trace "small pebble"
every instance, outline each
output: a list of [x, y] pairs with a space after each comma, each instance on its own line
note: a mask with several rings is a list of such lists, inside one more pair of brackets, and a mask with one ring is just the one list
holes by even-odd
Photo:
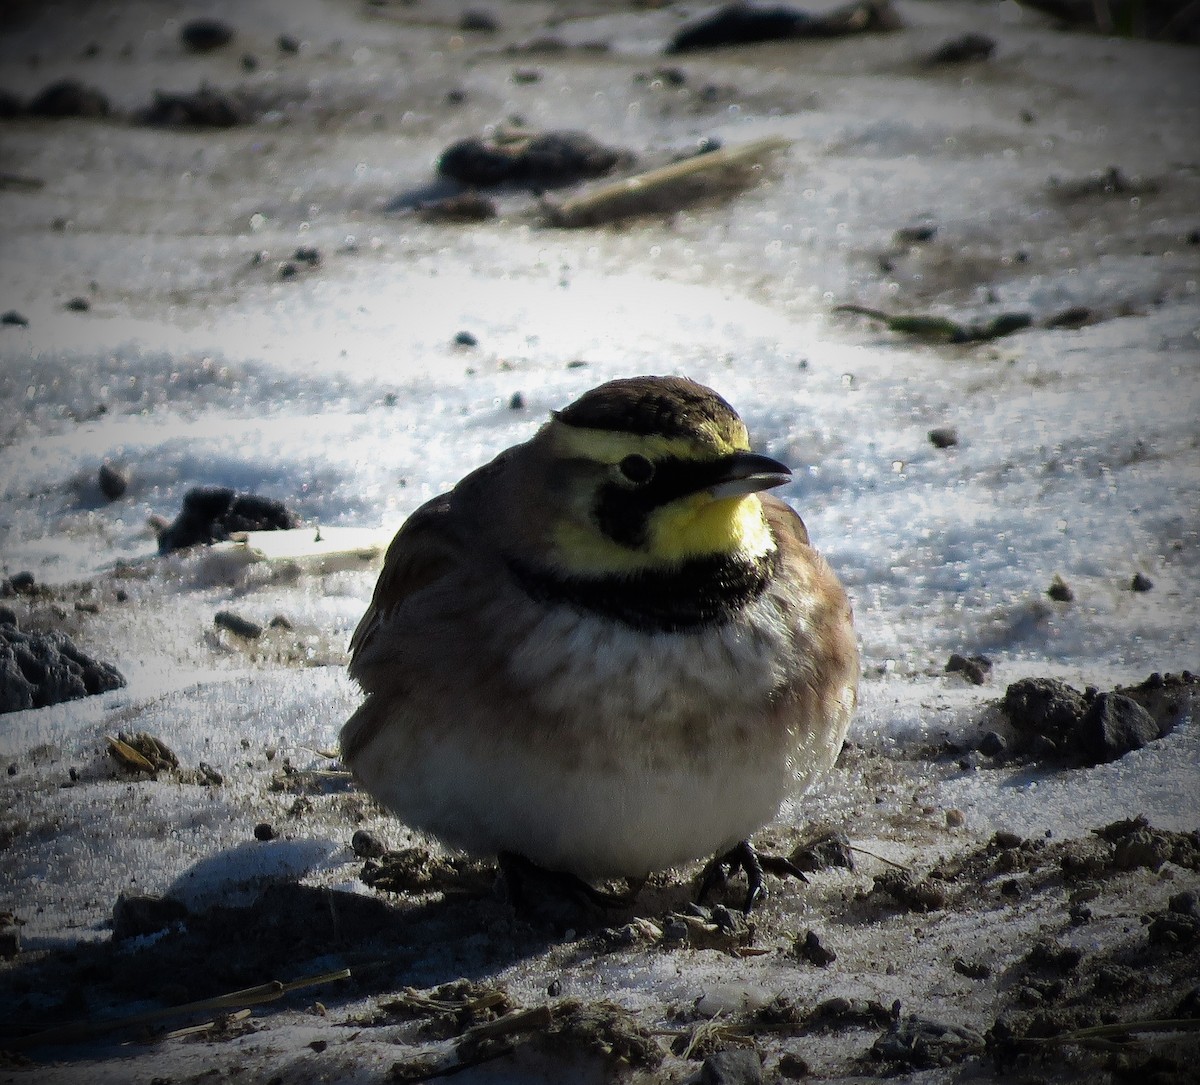
[[972, 683], [976, 685], [983, 685], [992, 669], [992, 663], [987, 657], [980, 655], [973, 655], [968, 658], [955, 652], [950, 657], [945, 667], [946, 673], [961, 673]]
[[917, 226], [904, 227], [895, 231], [894, 238], [897, 243], [907, 245], [923, 243], [932, 240], [936, 235], [938, 226], [930, 224], [922, 224]]
[[795, 955], [819, 967], [826, 967], [837, 959], [836, 953], [824, 946], [815, 932], [809, 929], [803, 939], [798, 939], [794, 948]]
[[956, 428], [951, 426], [939, 426], [929, 431], [928, 438], [935, 447], [941, 449], [957, 446], [959, 442], [959, 436]]
[[995, 731], [988, 731], [982, 737], [977, 748], [979, 753], [986, 757], [993, 758], [1004, 755], [1008, 749], [1008, 744], [1004, 736]]
[[462, 31], [475, 32], [494, 33], [500, 28], [496, 19], [490, 12], [476, 9], [465, 10], [460, 18], [459, 27]]
[[275, 839], [276, 835], [275, 831], [272, 825], [265, 822], [255, 824], [253, 831], [254, 838], [259, 841], [265, 842]]
[[971, 979], [987, 979], [991, 974], [991, 967], [979, 962], [969, 962], [960, 957], [953, 961], [954, 972]]
[[90, 310], [91, 304], [87, 298], [81, 296], [77, 296], [68, 300], [65, 305], [66, 309], [77, 312], [86, 312]]
[[33, 594], [36, 588], [36, 581], [32, 572], [26, 571], [21, 571], [14, 574], [8, 579], [8, 583], [12, 590], [15, 594], [26, 595]]
[[665, 924], [663, 930], [663, 938], [664, 942], [673, 943], [683, 943], [687, 941], [689, 936], [689, 932], [687, 924], [683, 920], [677, 919], [672, 919]]
[[477, 345], [478, 341], [476, 336], [470, 332], [464, 330], [458, 332], [454, 338], [455, 345], [467, 347], [473, 347]]
[[259, 624], [227, 610], [221, 610], [214, 615], [214, 622], [218, 627], [223, 628], [237, 636], [247, 639], [256, 639], [262, 636], [263, 628]]
[[355, 855], [361, 858], [380, 858], [387, 850], [386, 845], [372, 833], [364, 829], [359, 829], [353, 835], [351, 841], [351, 848]]
[[809, 1065], [803, 1057], [790, 1052], [785, 1052], [780, 1057], [778, 1064], [778, 1072], [781, 1077], [791, 1080], [797, 1080], [809, 1076], [811, 1070]]
[[97, 481], [102, 494], [109, 500], [116, 500], [125, 494], [129, 483], [129, 473], [126, 468], [114, 466], [108, 463], [104, 463], [99, 467]]
[[197, 18], [186, 23], [180, 33], [181, 42], [189, 49], [196, 52], [208, 52], [228, 44], [234, 37], [233, 29], [220, 20], [209, 18]]
[[513, 393], [509, 402], [509, 409], [516, 411], [523, 410], [526, 404], [522, 393], [518, 391]]
[[734, 1048], [714, 1053], [706, 1058], [702, 1065], [699, 1077], [700, 1085], [761, 1085], [763, 1080], [761, 1060], [755, 1050], [748, 1048]]
[[1047, 590], [1047, 595], [1052, 599], [1056, 601], [1069, 602], [1074, 599], [1074, 592], [1061, 576], [1056, 574], [1052, 580]]
[[1152, 580], [1147, 576], [1140, 572], [1136, 572], [1131, 580], [1130, 587], [1132, 591], [1141, 593], [1150, 591], [1154, 585]]

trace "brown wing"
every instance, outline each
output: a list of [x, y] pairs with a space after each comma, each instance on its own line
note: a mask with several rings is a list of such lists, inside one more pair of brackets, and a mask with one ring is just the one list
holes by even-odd
[[402, 526], [389, 546], [370, 604], [352, 635], [350, 646], [351, 660], [349, 669], [352, 676], [360, 680], [366, 663], [371, 655], [370, 646], [377, 631], [410, 596], [444, 576], [459, 560], [461, 549], [451, 529], [450, 494], [444, 494], [431, 500], [414, 512]]
[[781, 499], [771, 494], [761, 494], [760, 496], [768, 521], [773, 533], [781, 546], [788, 548], [789, 543], [810, 546], [809, 537], [803, 521], [793, 508]]
[[811, 546], [805, 525], [798, 514], [782, 500], [768, 494], [762, 498], [768, 521], [779, 546], [785, 571], [780, 583], [789, 587], [782, 597], [802, 633], [811, 662], [806, 679], [793, 692], [807, 720], [825, 719], [829, 728], [820, 731], [815, 741], [826, 750], [830, 764], [840, 748], [856, 701], [859, 672], [859, 656], [850, 601], [839, 579], [824, 558]]

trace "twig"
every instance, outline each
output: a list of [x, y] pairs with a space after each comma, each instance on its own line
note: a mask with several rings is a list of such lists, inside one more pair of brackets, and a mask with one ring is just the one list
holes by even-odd
[[687, 201], [695, 196], [703, 184], [725, 175], [732, 176], [757, 166], [769, 155], [787, 146], [789, 141], [781, 137], [767, 137], [739, 147], [725, 148], [700, 154], [632, 176], [609, 182], [561, 202], [543, 201], [543, 210], [549, 224], [561, 227], [588, 226], [661, 209], [672, 202]]
[[905, 864], [891, 860], [883, 856], [857, 845], [849, 844], [849, 850], [869, 857], [877, 860], [896, 869], [908, 871], [911, 868]]
[[4, 1040], [5, 1046], [11, 1049], [58, 1044], [77, 1043], [115, 1030], [152, 1025], [172, 1018], [189, 1014], [239, 1009], [276, 1000], [298, 989], [349, 978], [351, 974], [349, 969], [344, 968], [284, 983], [275, 981], [213, 997], [155, 1011], [150, 1011], [102, 1021], [83, 1021], [55, 1027], [21, 1037]]
[[242, 1009], [224, 1016], [223, 1018], [211, 1020], [173, 1030], [165, 1034], [162, 1038], [170, 1040], [184, 1038], [195, 1035], [200, 1035], [217, 1027], [219, 1021], [225, 1025], [238, 1023], [247, 1019], [251, 1016], [251, 1009]]
[[1048, 1037], [1025, 1037], [1026, 1042], [1042, 1045], [1069, 1043], [1077, 1043], [1083, 1045], [1102, 1044], [1111, 1039], [1127, 1038], [1130, 1034], [1145, 1032], [1200, 1032], [1200, 1019], [1152, 1019], [1129, 1022], [1120, 1022], [1083, 1028]]

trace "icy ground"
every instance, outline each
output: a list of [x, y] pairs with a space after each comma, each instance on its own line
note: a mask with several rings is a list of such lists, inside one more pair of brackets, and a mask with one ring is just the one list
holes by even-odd
[[[983, 1035], [1003, 1014], [1029, 1011], [1028, 952], [1042, 940], [1081, 950], [1086, 977], [1142, 959], [1143, 919], [1200, 882], [1185, 862], [1111, 870], [1081, 888], [1029, 863], [1003, 893], [996, 868], [963, 867], [961, 891], [929, 909], [881, 904], [874, 878], [898, 862], [918, 873], [986, 851], [999, 829], [1050, 852], [1123, 818], [1182, 833], [1200, 828], [1200, 726], [1190, 713], [1165, 737], [1108, 765], [1066, 769], [968, 759], [1008, 682], [1039, 675], [1106, 689], [1200, 666], [1200, 159], [1195, 50], [1061, 32], [1012, 4], [900, 2], [903, 31], [665, 59], [656, 52], [693, 6], [495, 4], [497, 36], [463, 35], [457, 5], [205, 4], [240, 30], [232, 53], [179, 55], [186, 4], [44, 5], [0, 35], [0, 83], [25, 96], [65, 73], [102, 87], [122, 111], [145, 105], [155, 88], [246, 85], [272, 91], [278, 108], [244, 129], [164, 132], [119, 120], [4, 121], [0, 169], [43, 184], [1, 186], [0, 306], [27, 319], [0, 329], [0, 574], [32, 573], [38, 590], [4, 599], [25, 629], [58, 628], [127, 677], [119, 692], [0, 718], [0, 907], [20, 919], [20, 953], [0, 967], [4, 1040], [63, 1023], [99, 1021], [347, 967], [352, 973], [186, 1035], [163, 1032], [215, 1020], [212, 1011], [20, 1050], [0, 1062], [0, 1081], [201, 1081], [209, 1073], [267, 1081], [376, 1081], [447, 1039], [394, 1009], [396, 993], [465, 977], [527, 1009], [569, 998], [616, 1009], [662, 1044], [663, 1063], [532, 1042], [462, 1073], [459, 1081], [693, 1080], [704, 1052], [754, 1042], [771, 1077], [804, 1060], [826, 1080], [871, 1079], [880, 1020], [791, 1033], [765, 1011], [783, 996], [802, 1015], [834, 997], [891, 1005]], [[847, 754], [825, 783], [763, 837], [789, 848], [813, 827], [841, 827], [859, 849], [855, 865], [775, 888], [748, 941], [672, 944], [661, 933], [686, 903], [685, 870], [652, 885], [611, 934], [524, 924], [484, 891], [382, 894], [364, 885], [350, 839], [363, 828], [393, 847], [428, 846], [352, 791], [328, 755], [357, 695], [344, 673], [345, 645], [373, 587], [379, 554], [256, 559], [234, 548], [157, 557], [151, 516], [173, 517], [189, 487], [220, 484], [281, 499], [316, 532], [365, 527], [384, 541], [410, 511], [600, 381], [645, 372], [686, 374], [718, 389], [745, 417], [758, 448], [793, 465], [797, 479], [784, 491], [851, 592], [864, 655], [862, 702]], [[490, 222], [448, 226], [381, 210], [394, 195], [429, 178], [439, 148], [518, 112], [533, 126], [577, 128], [642, 153], [782, 134], [793, 142], [756, 186], [726, 202], [611, 227], [553, 231], [517, 200]], [[1020, 309], [1033, 328], [969, 346], [928, 345], [832, 310], [851, 301], [894, 312], [977, 318]], [[165, 933], [110, 943], [120, 893], [169, 895], [214, 926], [201, 966]], [[1111, 1001], [1116, 1021], [1164, 1011], [1196, 986], [1200, 947], [1183, 942]], [[186, 774], [125, 772], [105, 740], [146, 731], [174, 750]], [[970, 28], [998, 41], [989, 61], [941, 71], [920, 62], [941, 41]], [[997, 1071], [981, 1045], [918, 1072], [919, 1080], [958, 1081]], [[1064, 198], [1049, 179], [1085, 179], [1113, 166], [1153, 184]], [[1089, 1081], [1112, 1068], [1054, 1049], [1042, 1074]], [[992, 660], [984, 686], [944, 672], [952, 652]], [[1186, 1067], [1187, 1033], [1131, 1046]], [[128, 469], [126, 495], [108, 502], [95, 481], [102, 462]], [[278, 270], [300, 244], [320, 249], [321, 265], [284, 279]], [[268, 627], [250, 642], [213, 624], [225, 609]], [[793, 951], [810, 929], [839, 956], [822, 968]], [[927, 222], [938, 229], [926, 247], [895, 243], [894, 230]], [[1045, 326], [1072, 305], [1090, 311], [1082, 328]], [[566, 49], [504, 51], [553, 32]], [[255, 902], [287, 939], [251, 927]], [[1071, 585], [1073, 602], [1047, 597], [1055, 574]], [[320, 907], [309, 925], [307, 886], [329, 891]], [[933, 428], [954, 427], [958, 444], [935, 448]], [[294, 57], [274, 46], [283, 31], [303, 43]], [[670, 64], [686, 73], [682, 86], [654, 73]]]

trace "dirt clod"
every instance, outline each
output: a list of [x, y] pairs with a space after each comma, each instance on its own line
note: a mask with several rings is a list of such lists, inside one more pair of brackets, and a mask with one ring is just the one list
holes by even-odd
[[714, 1053], [705, 1058], [701, 1068], [699, 1080], [701, 1085], [759, 1085], [763, 1082], [762, 1063], [757, 1052], [749, 1048], [733, 1048]]
[[233, 532], [289, 529], [298, 526], [298, 518], [279, 501], [253, 494], [239, 494], [231, 489], [220, 487], [199, 487], [188, 491], [184, 497], [179, 516], [159, 533], [158, 542], [159, 552], [164, 554], [199, 544], [207, 544], [227, 540]]

